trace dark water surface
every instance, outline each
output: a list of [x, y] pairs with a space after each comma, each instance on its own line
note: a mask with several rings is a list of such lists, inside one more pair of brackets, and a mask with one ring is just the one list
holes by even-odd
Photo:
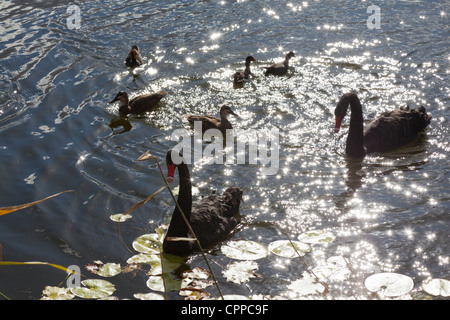
[[[331, 231], [337, 238], [331, 243], [315, 246], [304, 258], [311, 267], [319, 266], [332, 256], [345, 257], [360, 280], [375, 272], [397, 272], [413, 278], [417, 293], [423, 280], [430, 278], [450, 279], [449, 112], [449, 1], [251, 1], [115, 1], [102, 0], [78, 2], [81, 14], [80, 30], [67, 28], [69, 3], [57, 1], [0, 1], [0, 207], [31, 202], [64, 190], [76, 190], [28, 209], [0, 216], [0, 241], [3, 261], [45, 261], [65, 266], [78, 265], [87, 276], [93, 276], [83, 266], [96, 260], [124, 264], [132, 254], [127, 248], [135, 238], [169, 221], [173, 205], [167, 189], [133, 213], [133, 219], [121, 224], [120, 233], [109, 215], [125, 211], [164, 185], [154, 162], [137, 162], [137, 158], [147, 150], [158, 157], [165, 171], [165, 152], [178, 142], [170, 140], [174, 129], [189, 128], [182, 115], [186, 113], [218, 114], [219, 107], [227, 102], [241, 117], [231, 118], [235, 128], [274, 131], [280, 133], [279, 164], [277, 175], [263, 176], [260, 164], [190, 165], [193, 182], [202, 195], [236, 185], [244, 190], [243, 223], [232, 239], [254, 240], [267, 245], [273, 241], [286, 238], [283, 229], [294, 239], [307, 230]], [[366, 121], [385, 111], [408, 104], [412, 107], [424, 105], [433, 117], [425, 135], [415, 142], [387, 154], [366, 156], [361, 162], [349, 159], [343, 154], [348, 118], [339, 134], [334, 134], [334, 107], [342, 94], [354, 90], [362, 101]], [[258, 276], [244, 286], [227, 282], [220, 273], [231, 260], [219, 252], [220, 244], [208, 253], [225, 294], [280, 296], [286, 298], [300, 298], [287, 288], [307, 269], [299, 260], [270, 256], [258, 261]], [[64, 272], [47, 266], [0, 266], [0, 292], [11, 299], [39, 299], [45, 286], [64, 283]], [[118, 91], [126, 91], [132, 96], [158, 90], [169, 91], [157, 110], [143, 116], [130, 116], [126, 122], [118, 116], [118, 106], [108, 104]], [[150, 292], [145, 283], [148, 276], [141, 272], [134, 278], [128, 274], [108, 279], [116, 285], [118, 298], [133, 298], [133, 294]], [[230, 77], [250, 53], [259, 61], [252, 65], [254, 76], [242, 89], [233, 88]], [[296, 53], [287, 77], [263, 77], [263, 66], [279, 61], [290, 49]], [[124, 58], [133, 43], [139, 45], [146, 64], [132, 72], [124, 66]], [[381, 29], [369, 29], [367, 7], [373, 3], [381, 8]], [[347, 282], [334, 284], [334, 296], [345, 298], [355, 297]], [[193, 255], [187, 262], [188, 267], [205, 266], [200, 255]], [[181, 299], [176, 292], [170, 298]], [[214, 286], [210, 295], [217, 296]]]

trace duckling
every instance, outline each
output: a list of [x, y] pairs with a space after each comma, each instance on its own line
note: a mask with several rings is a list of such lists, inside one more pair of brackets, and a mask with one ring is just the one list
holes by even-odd
[[131, 49], [126, 58], [125, 62], [126, 66], [130, 67], [132, 68], [137, 67], [143, 64], [143, 60], [138, 48], [136, 45], [133, 45]]
[[227, 114], [231, 114], [235, 116], [239, 116], [233, 112], [229, 106], [225, 105], [220, 108], [220, 119], [212, 116], [191, 115], [191, 113], [183, 116], [193, 125], [195, 121], [202, 121], [202, 133], [209, 129], [218, 129], [224, 134], [226, 133], [226, 129], [232, 129], [232, 125], [227, 118]]
[[118, 92], [114, 99], [108, 103], [113, 103], [117, 101], [120, 101], [119, 113], [122, 115], [133, 114], [140, 114], [145, 112], [150, 111], [158, 104], [161, 99], [167, 95], [167, 92], [163, 91], [158, 91], [158, 92], [142, 95], [136, 97], [130, 100], [128, 98], [128, 94], [125, 92]]

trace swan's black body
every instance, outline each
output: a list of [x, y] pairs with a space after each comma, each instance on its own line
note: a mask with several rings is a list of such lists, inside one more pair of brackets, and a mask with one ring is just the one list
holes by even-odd
[[286, 56], [284, 61], [279, 63], [274, 64], [268, 67], [265, 67], [266, 71], [265, 74], [266, 76], [270, 75], [281, 76], [286, 74], [288, 70], [289, 66], [289, 61], [292, 57], [296, 57], [295, 53], [291, 51], [286, 55]]
[[[189, 222], [194, 232], [202, 247], [206, 248], [224, 239], [237, 226], [238, 222], [235, 216], [239, 211], [240, 203], [242, 199], [242, 190], [237, 187], [228, 188], [221, 196], [214, 194], [209, 195], [198, 201], [192, 203], [192, 189], [189, 171], [183, 159], [180, 164], [175, 164], [172, 160], [172, 152], [170, 149], [166, 157], [168, 169], [168, 181], [172, 180], [175, 169], [178, 168], [180, 184], [178, 197], [177, 201], [186, 218]], [[169, 227], [165, 238], [163, 242], [163, 252], [176, 255], [184, 256], [194, 251], [199, 249], [195, 241], [171, 241], [170, 237], [192, 237], [186, 224], [178, 208], [179, 207], [175, 207]]]
[[335, 111], [336, 121], [335, 132], [339, 131], [341, 122], [347, 112], [348, 107], [350, 104], [351, 112], [350, 126], [347, 139], [346, 152], [349, 156], [362, 157], [367, 153], [382, 152], [390, 151], [410, 142], [416, 138], [419, 132], [423, 131], [430, 122], [431, 117], [423, 106], [415, 109], [403, 108], [391, 111], [384, 112], [377, 118], [363, 128], [363, 122], [362, 107], [359, 99], [355, 93], [347, 93], [342, 96], [337, 105]]

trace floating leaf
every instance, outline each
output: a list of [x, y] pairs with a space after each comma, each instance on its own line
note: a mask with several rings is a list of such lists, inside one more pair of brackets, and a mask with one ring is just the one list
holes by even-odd
[[302, 295], [318, 294], [322, 294], [325, 290], [325, 287], [320, 283], [313, 277], [307, 273], [305, 272], [302, 279], [294, 281], [287, 288], [291, 290]]
[[131, 218], [132, 218], [132, 216], [128, 214], [124, 214], [120, 213], [120, 214], [111, 215], [110, 218], [112, 220], [116, 222], [123, 222]]
[[79, 297], [89, 299], [97, 299], [107, 297], [111, 295], [116, 290], [113, 284], [105, 280], [97, 279], [89, 279], [81, 282], [86, 287], [74, 287], [69, 290], [74, 294]]
[[258, 269], [258, 264], [253, 261], [244, 261], [242, 262], [234, 262], [231, 264], [229, 264], [226, 270], [222, 272], [229, 282], [230, 281], [236, 283], [243, 283], [249, 281], [250, 278], [255, 277], [254, 271]]
[[408, 276], [396, 273], [380, 273], [369, 276], [366, 280], [364, 284], [367, 289], [372, 292], [376, 292], [380, 291], [381, 295], [388, 297], [400, 296], [409, 292], [413, 289], [414, 283], [412, 279]]
[[257, 242], [253, 241], [241, 240], [235, 241], [229, 241], [225, 246], [224, 244], [221, 248], [222, 253], [228, 257], [233, 259], [244, 260], [255, 260], [263, 258], [267, 256], [268, 252], [267, 247]]
[[162, 276], [150, 276], [146, 283], [147, 287], [155, 291], [166, 292], [179, 290], [181, 287], [181, 280], [175, 279], [169, 274], [164, 277], [164, 282]]
[[340, 256], [333, 256], [328, 258], [326, 264], [320, 265], [314, 268], [313, 271], [316, 276], [323, 280], [327, 279], [336, 280], [340, 280], [342, 281], [347, 279], [351, 273], [347, 266], [347, 264], [344, 258]]
[[73, 299], [74, 295], [70, 292], [70, 289], [51, 286], [46, 286], [43, 292], [43, 295], [42, 300], [69, 300]]
[[143, 300], [164, 300], [164, 298], [162, 295], [155, 293], [136, 293], [138, 294], [134, 294], [134, 296], [136, 299]]
[[120, 264], [112, 263], [107, 263], [100, 267], [100, 268], [97, 273], [101, 276], [106, 277], [111, 277], [121, 273], [121, 268]]
[[[127, 260], [127, 264], [138, 264], [143, 263], [151, 265], [151, 269], [148, 274], [151, 275], [158, 275], [162, 274], [161, 261], [161, 255], [157, 254], [142, 254], [142, 253], [133, 256]], [[162, 259], [163, 259], [164, 272], [166, 273], [176, 269], [180, 266], [183, 261], [183, 258], [174, 255], [164, 254]]]
[[156, 254], [161, 252], [162, 243], [161, 240], [160, 235], [159, 235], [155, 233], [153, 234], [145, 234], [135, 239], [132, 244], [133, 248], [137, 251], [143, 253]]
[[207, 270], [203, 268], [199, 267], [195, 267], [194, 269], [183, 272], [183, 278], [198, 279], [207, 279], [210, 277], [211, 273]]
[[437, 296], [442, 296], [446, 297], [450, 296], [450, 281], [445, 279], [433, 278], [435, 279], [430, 279], [423, 282], [422, 285], [423, 290], [432, 295]]
[[316, 231], [311, 231], [305, 232], [298, 237], [298, 240], [305, 243], [316, 244], [327, 243], [331, 242], [335, 240], [335, 237], [331, 232], [318, 230]]
[[311, 251], [311, 247], [307, 244], [299, 241], [280, 240], [269, 243], [268, 250], [274, 254], [287, 258], [292, 258], [305, 255], [307, 252]]

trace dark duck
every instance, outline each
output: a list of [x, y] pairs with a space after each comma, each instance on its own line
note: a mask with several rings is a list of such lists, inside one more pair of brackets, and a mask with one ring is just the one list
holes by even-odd
[[248, 56], [245, 61], [245, 70], [243, 71], [239, 71], [235, 72], [233, 79], [233, 81], [235, 84], [239, 84], [243, 83], [246, 79], [248, 79], [251, 73], [250, 68], [251, 61], [252, 62], [256, 62], [256, 59], [252, 56]]
[[133, 45], [126, 58], [125, 62], [126, 66], [133, 68], [137, 67], [143, 64], [143, 60], [138, 48], [136, 45]]
[[353, 93], [347, 93], [341, 97], [335, 109], [335, 133], [339, 132], [341, 123], [347, 112], [348, 106], [350, 106], [351, 112], [350, 125], [346, 145], [346, 152], [349, 156], [356, 157], [363, 157], [365, 154], [377, 152], [381, 153], [390, 151], [395, 149], [414, 140], [420, 132], [424, 130], [430, 122], [432, 116], [427, 113], [425, 107], [421, 106], [420, 108], [412, 109], [408, 107], [384, 112], [380, 116], [369, 123], [363, 129], [363, 122], [362, 107], [359, 99], [357, 95]]
[[265, 75], [268, 76], [268, 75], [281, 76], [286, 74], [288, 70], [289, 66], [289, 61], [292, 57], [296, 57], [295, 53], [291, 51], [285, 56], [285, 60], [282, 62], [274, 64], [268, 67], [265, 67], [266, 70]]
[[[192, 186], [188, 167], [185, 162], [182, 154], [175, 151], [169, 150], [166, 156], [166, 162], [168, 170], [167, 181], [173, 181], [176, 168], [178, 168], [180, 186], [177, 201], [186, 218], [189, 222], [202, 248], [207, 248], [219, 242], [228, 236], [238, 224], [238, 220], [234, 217], [238, 214], [243, 192], [239, 187], [231, 187], [227, 189], [219, 196], [214, 193], [207, 196], [195, 202], [192, 201]], [[180, 238], [193, 237], [177, 206], [175, 206], [167, 232], [163, 242], [163, 252], [180, 256], [185, 256], [195, 251], [199, 250], [197, 243], [191, 240], [171, 241], [171, 238]], [[173, 154], [177, 157], [172, 159]]]
[[188, 114], [183, 116], [193, 125], [195, 121], [202, 121], [202, 133], [209, 129], [219, 129], [224, 135], [227, 129], [232, 129], [232, 125], [227, 118], [227, 115], [230, 114], [235, 116], [239, 116], [235, 113], [234, 113], [230, 107], [225, 105], [220, 108], [220, 119], [216, 117], [207, 115], [194, 115]]
[[163, 98], [168, 94], [164, 91], [160, 91], [152, 93], [138, 96], [130, 100], [129, 100], [127, 92], [118, 92], [114, 99], [108, 103], [113, 103], [118, 101], [120, 102], [119, 113], [122, 115], [135, 114], [141, 114], [145, 112], [151, 111], [159, 102]]

